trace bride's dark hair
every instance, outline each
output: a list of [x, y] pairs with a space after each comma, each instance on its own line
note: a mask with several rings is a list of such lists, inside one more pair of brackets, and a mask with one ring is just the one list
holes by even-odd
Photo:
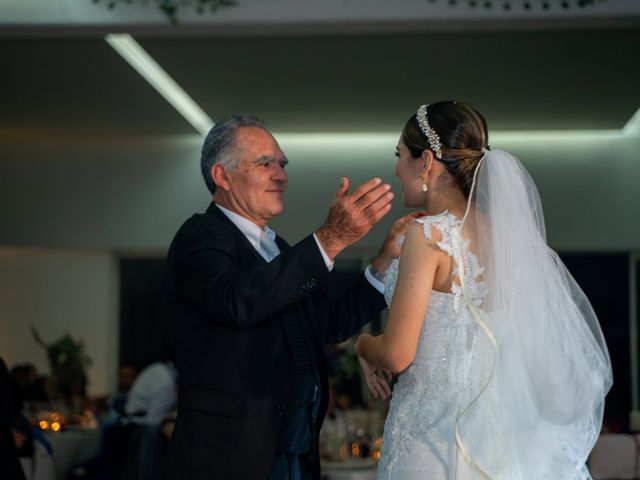
[[[482, 149], [488, 149], [488, 133], [486, 121], [478, 111], [465, 103], [454, 101], [443, 101], [428, 105], [427, 116], [430, 127], [438, 134], [442, 145], [442, 159], [436, 159], [442, 162], [466, 198], [468, 198], [476, 167], [483, 155]], [[427, 138], [420, 128], [415, 113], [406, 123], [402, 132], [402, 140], [414, 158], [418, 158], [424, 150], [432, 150]]]

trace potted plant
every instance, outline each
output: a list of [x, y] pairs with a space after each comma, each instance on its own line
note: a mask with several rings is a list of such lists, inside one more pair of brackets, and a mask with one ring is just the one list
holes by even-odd
[[88, 378], [86, 370], [91, 364], [91, 360], [85, 349], [84, 341], [75, 340], [68, 332], [53, 342], [47, 343], [42, 340], [35, 328], [31, 326], [32, 333], [37, 343], [45, 349], [51, 368], [51, 374], [58, 391], [63, 397], [68, 405], [74, 408], [81, 407], [82, 401], [85, 397]]

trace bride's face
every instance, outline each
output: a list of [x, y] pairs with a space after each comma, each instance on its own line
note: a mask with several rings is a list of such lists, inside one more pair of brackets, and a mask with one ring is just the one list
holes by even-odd
[[403, 206], [410, 208], [419, 208], [424, 206], [424, 194], [422, 191], [422, 184], [421, 169], [422, 161], [413, 157], [401, 138], [398, 142], [395, 155], [398, 159], [396, 165], [395, 174], [400, 181], [403, 197]]

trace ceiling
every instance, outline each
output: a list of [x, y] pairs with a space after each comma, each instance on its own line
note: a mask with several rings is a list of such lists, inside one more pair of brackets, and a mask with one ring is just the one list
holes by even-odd
[[[168, 35], [151, 31], [136, 37], [142, 46], [214, 120], [233, 113], [252, 113], [265, 118], [275, 132], [328, 132], [397, 131], [419, 104], [444, 99], [465, 100], [483, 112], [493, 130], [620, 129], [640, 107], [640, 21], [620, 27], [593, 22], [586, 28], [556, 27], [544, 29], [457, 29], [429, 32], [399, 26], [358, 32], [335, 29], [307, 34], [292, 29], [262, 34]], [[64, 138], [189, 134], [195, 130], [104, 41], [102, 32], [81, 35], [34, 29], [34, 34], [0, 35], [0, 131], [5, 139], [14, 136], [46, 135]]]

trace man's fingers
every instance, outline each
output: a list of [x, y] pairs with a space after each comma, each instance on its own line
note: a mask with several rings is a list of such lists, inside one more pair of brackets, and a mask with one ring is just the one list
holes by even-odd
[[[384, 189], [384, 185], [382, 185], [381, 178], [375, 177], [362, 184], [350, 193], [348, 195], [348, 199], [352, 204], [358, 201], [365, 195], [374, 190], [379, 188]], [[382, 193], [384, 190], [381, 190], [381, 195]]]
[[392, 207], [390, 203], [389, 203], [369, 217], [372, 224], [376, 223], [388, 213], [390, 212]]
[[[367, 209], [371, 205], [381, 199], [385, 198], [389, 198], [389, 194], [393, 198], [392, 192], [390, 192], [391, 186], [388, 184], [382, 184], [371, 190], [365, 193], [356, 200], [355, 200], [353, 204], [358, 210], [363, 211]], [[354, 197], [349, 197], [348, 200], [351, 201]]]
[[341, 177], [341, 182], [335, 196], [337, 198], [343, 197], [347, 194], [349, 187], [350, 183], [348, 177], [344, 176], [345, 177]]
[[381, 210], [388, 205], [390, 205], [393, 199], [394, 195], [392, 192], [387, 192], [379, 198], [367, 206], [364, 210], [364, 215], [370, 216]]

